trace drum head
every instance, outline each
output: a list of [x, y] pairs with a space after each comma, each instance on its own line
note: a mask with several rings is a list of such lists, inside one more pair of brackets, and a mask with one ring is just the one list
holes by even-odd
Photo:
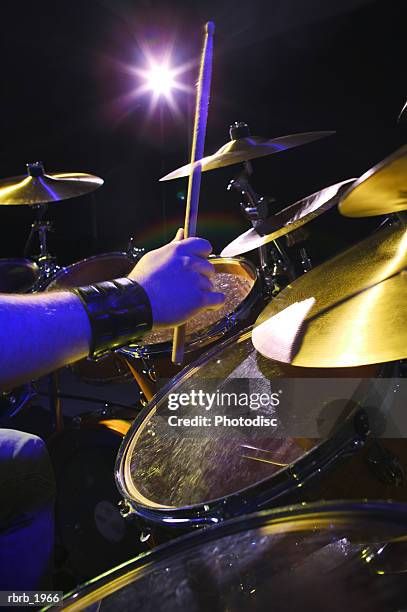
[[59, 270], [47, 286], [47, 291], [52, 290], [81, 286], [127, 276], [135, 265], [135, 259], [127, 253], [117, 252], [112, 252], [98, 255], [82, 260]]
[[136, 420], [121, 446], [116, 467], [117, 482], [123, 494], [138, 513], [151, 519], [165, 522], [218, 520], [263, 507], [267, 503], [294, 492], [298, 495], [305, 482], [346, 453], [351, 453], [364, 441], [367, 431], [365, 415], [359, 404], [369, 396], [374, 397], [371, 380], [372, 368], [363, 368], [337, 371], [296, 368], [280, 364], [264, 358], [254, 350], [251, 340], [251, 331], [247, 330], [213, 349], [189, 366], [158, 394]]
[[[225, 303], [217, 310], [205, 310], [190, 319], [186, 325], [187, 342], [186, 347], [187, 352], [196, 347], [198, 341], [200, 346], [204, 346], [213, 340], [213, 336], [220, 336], [241, 320], [245, 321], [244, 326], [248, 325], [247, 318], [253, 311], [254, 305], [260, 298], [256, 269], [251, 262], [242, 258], [228, 258], [214, 257], [210, 259], [215, 269], [215, 275], [213, 279], [214, 290], [225, 294]], [[164, 328], [162, 329], [152, 330], [143, 336], [143, 355], [165, 350], [164, 345], [170, 353], [172, 351], [173, 328]]]
[[89, 583], [66, 598], [64, 610], [96, 610], [104, 612], [138, 610], [160, 612], [201, 612], [214, 611], [252, 612], [256, 611], [291, 612], [302, 610], [317, 612], [341, 612], [347, 610], [366, 612], [387, 612], [405, 609], [407, 605], [405, 578], [407, 543], [394, 544], [390, 541], [407, 535], [405, 519], [407, 506], [372, 503], [366, 504], [311, 505], [305, 509], [298, 507], [251, 515], [243, 519], [230, 521], [182, 538], [130, 562]]
[[25, 293], [31, 290], [34, 286], [39, 277], [39, 269], [36, 263], [28, 259], [0, 259], [0, 293]]

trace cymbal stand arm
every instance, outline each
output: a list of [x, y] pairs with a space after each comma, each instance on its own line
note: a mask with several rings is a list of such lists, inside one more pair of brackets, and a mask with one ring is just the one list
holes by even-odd
[[[259, 246], [258, 251], [260, 266], [260, 273], [264, 284], [266, 296], [276, 295], [280, 290], [279, 278], [286, 276], [291, 280], [294, 278], [292, 266], [287, 255], [282, 247], [277, 241], [273, 241], [273, 246], [270, 250], [266, 245]], [[268, 200], [258, 196], [249, 183], [248, 176], [251, 172], [251, 163], [245, 162], [245, 171], [237, 178], [232, 180], [228, 186], [228, 190], [235, 189], [245, 198], [245, 202], [240, 202], [241, 209], [256, 231], [259, 223], [267, 218], [268, 214]]]

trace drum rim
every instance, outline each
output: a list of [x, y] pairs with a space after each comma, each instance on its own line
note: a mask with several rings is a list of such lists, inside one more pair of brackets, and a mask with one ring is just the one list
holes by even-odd
[[[0, 269], [4, 266], [8, 265], [11, 267], [19, 266], [19, 271], [26, 271], [30, 273], [33, 277], [26, 287], [22, 290], [18, 291], [17, 289], [14, 291], [22, 295], [33, 292], [40, 278], [40, 269], [36, 261], [27, 257], [20, 258], [16, 257], [14, 258], [0, 258]], [[10, 294], [8, 291], [4, 292], [0, 290], [0, 293], [5, 295]]]
[[137, 262], [140, 254], [133, 254], [128, 252], [122, 251], [112, 251], [110, 252], [101, 253], [87, 257], [72, 263], [66, 266], [61, 267], [48, 281], [45, 286], [44, 291], [56, 289], [63, 289], [63, 287], [55, 287], [51, 286], [52, 283], [60, 279], [65, 277], [72, 269], [88, 262], [94, 261], [99, 259], [103, 259], [107, 257], [120, 257], [124, 259], [131, 261]]
[[0, 264], [4, 262], [5, 263], [22, 263], [24, 266], [39, 270], [38, 264], [33, 260], [29, 258], [20, 258], [17, 257], [13, 258], [0, 258]]
[[115, 465], [115, 480], [120, 493], [134, 513], [149, 521], [178, 527], [184, 522], [192, 525], [215, 524], [219, 521], [240, 516], [245, 513], [259, 510], [267, 504], [276, 503], [292, 494], [306, 483], [320, 475], [343, 458], [355, 454], [364, 444], [369, 433], [367, 414], [363, 407], [355, 405], [348, 415], [336, 429], [333, 435], [306, 452], [298, 459], [273, 475], [254, 483], [238, 491], [208, 502], [202, 502], [188, 506], [180, 506], [175, 508], [146, 506], [132, 499], [126, 483], [125, 471], [128, 452], [135, 435], [150, 414], [171, 391], [192, 375], [210, 359], [238, 341], [245, 341], [251, 333], [252, 325], [208, 350], [171, 379], [138, 414], [120, 445]]
[[[251, 311], [257, 301], [261, 299], [261, 286], [259, 274], [255, 265], [248, 259], [240, 256], [234, 257], [225, 257], [215, 256], [209, 258], [212, 263], [215, 260], [221, 262], [236, 262], [249, 269], [253, 276], [254, 282], [249, 292], [236, 309], [213, 324], [193, 333], [187, 337], [185, 345], [185, 352], [188, 353], [203, 348], [220, 339], [235, 328], [238, 323], [244, 320]], [[172, 349], [172, 341], [168, 341], [150, 344], [144, 344], [141, 340], [139, 344], [134, 346], [130, 345], [118, 349], [117, 352], [121, 353], [126, 356], [134, 358], [155, 358], [171, 355]]]
[[[207, 529], [201, 529], [190, 532], [139, 555], [84, 583], [65, 595], [63, 609], [73, 610], [83, 610], [85, 605], [91, 605], [95, 601], [83, 601], [84, 598], [92, 598], [99, 589], [103, 590], [114, 581], [118, 582], [115, 589], [105, 594], [106, 598], [134, 581], [130, 579], [125, 585], [119, 580], [129, 572], [140, 572], [150, 568], [153, 563], [161, 563], [198, 546], [221, 540], [226, 537], [264, 527], [271, 527], [276, 535], [280, 532], [279, 527], [284, 526], [284, 533], [295, 533], [301, 523], [321, 520], [329, 523], [319, 527], [327, 532], [332, 526], [331, 521], [335, 519], [350, 523], [360, 519], [366, 525], [380, 521], [384, 524], [397, 524], [406, 533], [407, 504], [403, 503], [377, 500], [331, 500], [285, 506], [273, 509], [263, 510], [224, 521]], [[62, 608], [49, 606], [43, 610], [58, 610]]]

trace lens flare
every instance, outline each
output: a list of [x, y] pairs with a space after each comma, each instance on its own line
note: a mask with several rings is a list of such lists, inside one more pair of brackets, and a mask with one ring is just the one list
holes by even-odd
[[166, 65], [155, 64], [146, 72], [146, 84], [151, 91], [157, 95], [160, 96], [168, 97], [173, 89], [177, 87], [177, 84], [174, 77], [174, 70], [171, 69]]

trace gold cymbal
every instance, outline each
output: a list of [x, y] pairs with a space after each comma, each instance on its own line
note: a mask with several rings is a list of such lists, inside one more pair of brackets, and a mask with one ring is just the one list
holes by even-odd
[[273, 228], [271, 232], [262, 236], [253, 228], [245, 232], [233, 241], [223, 249], [221, 256], [226, 257], [233, 257], [255, 249], [297, 229], [317, 217], [337, 204], [341, 193], [356, 179], [348, 179], [333, 185], [304, 198], [276, 213], [265, 222], [267, 228]]
[[407, 209], [407, 145], [405, 145], [361, 176], [343, 196], [339, 206], [340, 213], [349, 217], [364, 217], [401, 212]]
[[[317, 132], [312, 132], [302, 133], [284, 136], [272, 139], [254, 136], [249, 136], [232, 140], [223, 145], [217, 152], [210, 156], [205, 157], [195, 164], [201, 164], [201, 168], [202, 172], [218, 169], [227, 166], [247, 161], [264, 156], [277, 153], [315, 141], [335, 133], [332, 131], [321, 131]], [[191, 164], [187, 164], [161, 178], [160, 181], [167, 181], [190, 175]]]
[[407, 228], [400, 225], [382, 229], [360, 243], [300, 277], [287, 287], [268, 304], [257, 320], [252, 337], [255, 348], [263, 355], [275, 360], [303, 367], [346, 367], [380, 363], [407, 358]]
[[28, 174], [0, 180], [0, 205], [36, 205], [59, 201], [83, 195], [96, 189], [104, 183], [103, 179], [90, 174], [80, 173], [61, 173], [45, 174], [43, 166], [41, 162], [37, 162], [33, 164], [27, 164]]

